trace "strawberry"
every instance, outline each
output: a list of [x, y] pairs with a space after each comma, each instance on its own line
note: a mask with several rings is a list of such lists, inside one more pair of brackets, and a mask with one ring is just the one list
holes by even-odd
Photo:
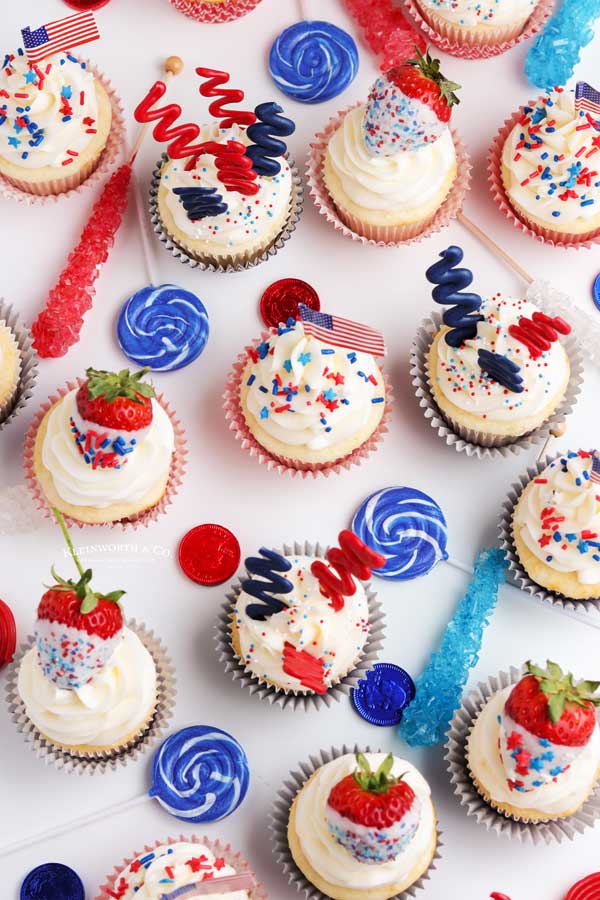
[[63, 518], [57, 510], [52, 509], [60, 525], [80, 577], [78, 581], [66, 580], [57, 575], [53, 566], [51, 571], [57, 584], [51, 585], [42, 597], [37, 609], [36, 636], [38, 654], [44, 675], [60, 687], [70, 690], [80, 687], [92, 679], [95, 671], [104, 666], [114, 651], [122, 632], [123, 624], [123, 613], [119, 602], [125, 591], [118, 590], [105, 594], [93, 591], [91, 585], [92, 569], [83, 570], [65, 526]]
[[505, 704], [505, 711], [512, 721], [531, 734], [555, 745], [570, 747], [583, 747], [589, 741], [597, 722], [595, 707], [600, 705], [600, 697], [596, 695], [600, 682], [582, 681], [575, 683], [571, 674], [565, 674], [556, 663], [548, 661], [546, 670], [527, 662], [527, 673], [512, 690]]
[[433, 143], [443, 134], [450, 119], [452, 107], [460, 102], [455, 92], [461, 86], [448, 80], [441, 74], [439, 60], [432, 58], [429, 53], [424, 57], [416, 46], [417, 57], [393, 68], [375, 82], [368, 97], [363, 122], [363, 134], [367, 152], [372, 156], [394, 156], [404, 151], [415, 151]]
[[153, 387], [141, 380], [150, 369], [145, 368], [133, 374], [126, 369], [116, 373], [88, 368], [86, 371], [87, 379], [77, 392], [76, 401], [78, 412], [83, 420], [94, 423], [102, 427], [127, 432], [138, 431], [149, 426], [152, 421], [152, 399], [155, 395]]
[[394, 760], [390, 752], [375, 773], [372, 772], [368, 762], [363, 754], [357, 753], [356, 758], [360, 769], [346, 777], [333, 788], [328, 799], [329, 806], [345, 818], [356, 824], [383, 829], [388, 828], [403, 818], [410, 809], [415, 799], [414, 790], [400, 778], [396, 778], [390, 775]]

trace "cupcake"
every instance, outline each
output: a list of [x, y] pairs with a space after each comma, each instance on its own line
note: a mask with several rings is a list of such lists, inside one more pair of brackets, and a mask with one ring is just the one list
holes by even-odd
[[484, 46], [508, 42], [518, 37], [523, 31], [539, 0], [490, 0], [482, 3], [477, 0], [415, 0], [417, 7], [428, 24], [442, 37], [448, 38], [460, 45], [475, 46]]
[[7, 54], [0, 72], [0, 174], [12, 185], [25, 192], [38, 195], [60, 194], [81, 184], [97, 167], [109, 137], [112, 119], [111, 101], [105, 89], [85, 63], [68, 53], [55, 54], [36, 64], [30, 64], [22, 49], [15, 54]]
[[464, 256], [460, 247], [451, 246], [440, 254], [441, 259], [427, 270], [426, 277], [434, 284], [433, 299], [440, 304], [454, 304], [443, 313], [443, 325], [434, 336], [427, 356], [427, 373], [432, 397], [443, 417], [461, 437], [481, 446], [500, 446], [509, 444], [540, 427], [559, 408], [569, 386], [571, 371], [569, 356], [559, 337], [569, 335], [572, 329], [563, 319], [546, 315], [525, 299], [504, 298], [499, 294], [486, 298], [465, 291], [472, 281], [472, 274], [467, 268], [456, 268]]
[[76, 756], [112, 755], [128, 747], [146, 732], [154, 715], [157, 702], [157, 673], [154, 659], [137, 635], [125, 625], [120, 600], [124, 592], [119, 590], [105, 593], [92, 589], [92, 570], [83, 571], [59, 513], [59, 519], [79, 575], [77, 581], [63, 579], [53, 571], [55, 583], [44, 593], [38, 606], [34, 644], [24, 655], [18, 664], [17, 693], [27, 719], [52, 747]]
[[[239, 382], [230, 392], [238, 394], [231, 401], [240, 409], [249, 435], [271, 458], [292, 469], [324, 470], [351, 458], [361, 448], [368, 449], [380, 432], [388, 401], [384, 376], [372, 354], [336, 344], [339, 339], [351, 345], [352, 339], [346, 335], [339, 338], [326, 328], [314, 327], [315, 321], [329, 322], [333, 317], [311, 311], [302, 305], [300, 321], [293, 319], [263, 335], [263, 339], [247, 349]], [[380, 334], [381, 345], [374, 349], [379, 356], [386, 352]]]
[[17, 394], [21, 372], [21, 356], [16, 336], [5, 320], [0, 319], [0, 423], [6, 420], [12, 410]]
[[248, 577], [242, 581], [228, 616], [231, 648], [244, 671], [260, 683], [285, 694], [304, 695], [324, 694], [353, 672], [366, 651], [372, 624], [373, 596], [362, 582], [370, 578], [371, 569], [383, 566], [386, 558], [369, 549], [353, 532], [344, 531], [339, 535], [340, 547], [329, 551], [324, 557], [319, 553], [298, 552], [282, 554], [262, 546], [259, 557], [248, 557], [245, 562]]
[[168, 413], [156, 398], [153, 387], [142, 379], [148, 369], [132, 374], [127, 370], [114, 373], [88, 368], [84, 383], [60, 397], [45, 413], [37, 428], [33, 450], [33, 473], [48, 504], [80, 523], [107, 523], [132, 519], [157, 505], [165, 494], [171, 471], [175, 442], [174, 428]]
[[395, 68], [378, 78], [371, 90], [366, 103], [349, 109], [329, 138], [323, 165], [323, 179], [328, 193], [342, 222], [357, 235], [388, 243], [409, 239], [424, 231], [446, 199], [457, 176], [457, 156], [449, 124], [452, 107], [459, 102], [455, 92], [460, 86], [445, 79], [439, 70], [439, 61], [421, 55], [417, 49], [418, 58]]
[[510, 129], [497, 138], [497, 154], [492, 164], [495, 173], [500, 166], [501, 181], [508, 202], [518, 220], [544, 239], [569, 243], [580, 242], [594, 237], [600, 230], [600, 184], [596, 154], [600, 149], [599, 123], [575, 101], [575, 92], [556, 88], [535, 102], [521, 108], [520, 114], [512, 120]]
[[388, 753], [358, 753], [339, 756], [317, 769], [300, 788], [291, 804], [287, 835], [292, 858], [306, 880], [325, 896], [334, 900], [387, 900], [415, 887], [432, 863], [437, 845], [436, 814], [427, 782], [412, 764]]
[[520, 495], [512, 516], [512, 535], [518, 560], [528, 576], [538, 585], [572, 600], [600, 599], [600, 455], [597, 450], [589, 452], [581, 450], [557, 458], [530, 481]]
[[216, 898], [228, 898], [232, 900], [266, 900], [266, 895], [247, 862], [227, 844], [194, 837], [187, 839], [182, 836], [179, 840], [170, 840], [147, 847], [140, 853], [116, 867], [100, 890], [95, 900], [111, 900], [116, 897], [120, 900], [165, 900], [171, 898], [181, 900], [194, 900], [199, 897]]
[[600, 704], [600, 698], [596, 695], [597, 683], [586, 681], [575, 683], [571, 674], [565, 675], [556, 663], [549, 662], [546, 670], [527, 662], [525, 675], [514, 685], [510, 685], [493, 694], [478, 714], [468, 738], [467, 763], [474, 785], [483, 797], [498, 813], [522, 822], [545, 822], [572, 816], [580, 809], [594, 790], [600, 771], [600, 734], [595, 707]]

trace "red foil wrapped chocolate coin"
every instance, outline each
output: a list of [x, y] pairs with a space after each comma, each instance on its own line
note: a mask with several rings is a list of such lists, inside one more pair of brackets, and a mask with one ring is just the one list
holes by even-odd
[[0, 668], [12, 661], [16, 647], [16, 626], [14, 617], [10, 608], [5, 602], [0, 599]]
[[196, 583], [209, 586], [219, 584], [229, 579], [236, 571], [240, 563], [241, 554], [239, 542], [233, 533], [223, 526], [216, 524], [202, 524], [191, 529], [181, 540], [178, 551], [178, 559], [183, 572]]
[[299, 318], [299, 304], [303, 304], [316, 311], [320, 311], [320, 302], [318, 294], [312, 286], [302, 280], [294, 278], [285, 278], [272, 283], [263, 293], [260, 303], [260, 309], [263, 320], [268, 327], [276, 327], [280, 324], [285, 323], [291, 318], [295, 319]]
[[578, 881], [567, 893], [565, 900], [600, 900], [600, 872], [595, 872]]

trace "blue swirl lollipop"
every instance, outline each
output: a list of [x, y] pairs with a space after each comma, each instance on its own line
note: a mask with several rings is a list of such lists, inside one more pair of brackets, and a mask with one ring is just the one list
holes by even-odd
[[132, 361], [141, 366], [147, 366], [156, 371], [173, 371], [189, 365], [201, 354], [207, 342], [209, 333], [208, 313], [200, 299], [191, 292], [170, 283], [157, 286], [150, 285], [139, 290], [124, 303], [119, 315], [117, 325], [117, 338], [123, 353]]
[[244, 800], [249, 784], [249, 765], [246, 753], [233, 736], [215, 727], [198, 725], [185, 728], [168, 737], [156, 753], [153, 761], [152, 780], [149, 796], [156, 798], [166, 811], [180, 820], [202, 823], [218, 821], [233, 813]]
[[355, 78], [358, 68], [358, 51], [354, 40], [347, 32], [328, 22], [311, 20], [300, 22], [285, 29], [276, 39], [271, 48], [269, 59], [270, 73], [277, 87], [286, 95], [300, 102], [317, 103], [326, 101], [340, 94]]
[[387, 557], [387, 563], [381, 568], [373, 570], [374, 576], [396, 580], [407, 580], [429, 573], [439, 561], [449, 558], [446, 551], [447, 537], [447, 524], [441, 508], [430, 496], [418, 490], [407, 487], [391, 487], [374, 493], [366, 499], [354, 515], [352, 529], [369, 547]]

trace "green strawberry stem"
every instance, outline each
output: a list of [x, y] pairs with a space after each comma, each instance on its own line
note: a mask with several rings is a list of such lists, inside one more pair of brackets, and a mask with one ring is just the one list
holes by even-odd
[[84, 570], [78, 557], [71, 539], [63, 517], [59, 510], [52, 506], [52, 512], [61, 529], [71, 555], [81, 578], [84, 576]]
[[567, 703], [572, 703], [582, 707], [587, 705], [600, 706], [600, 698], [597, 694], [600, 682], [587, 680], [575, 683], [571, 673], [565, 673], [557, 663], [547, 660], [547, 668], [543, 669], [529, 661], [525, 664], [527, 672], [538, 680], [540, 690], [548, 697], [548, 710], [551, 722], [556, 725], [561, 718]]

